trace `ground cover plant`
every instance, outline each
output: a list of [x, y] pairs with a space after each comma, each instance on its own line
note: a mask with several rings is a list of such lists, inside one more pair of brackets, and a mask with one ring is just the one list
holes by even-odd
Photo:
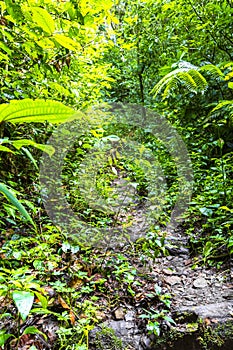
[[[96, 232], [120, 227], [125, 238], [107, 246], [94, 246], [56, 225], [48, 215], [43, 204], [39, 176], [42, 151], [51, 158], [56, 150], [46, 142], [60, 124], [68, 120], [91, 121], [91, 107], [100, 105], [104, 108], [113, 103], [134, 104], [145, 107], [161, 115], [172, 124], [185, 143], [191, 160], [194, 178], [193, 193], [179, 229], [188, 236], [194, 265], [203, 264], [219, 268], [230, 265], [233, 249], [232, 226], [233, 145], [232, 140], [233, 92], [232, 3], [228, 0], [183, 1], [151, 0], [140, 1], [106, 0], [96, 1], [8, 0], [0, 2], [0, 192], [0, 345], [1, 349], [69, 349], [82, 350], [93, 349], [89, 341], [91, 332], [97, 324], [101, 324], [120, 307], [126, 304], [136, 308], [138, 325], [157, 338], [162, 334], [162, 324], [174, 325], [170, 312], [172, 297], [150, 275], [150, 266], [157, 257], [169, 255], [166, 245], [166, 227], [179, 194], [179, 176], [174, 159], [164, 143], [151, 133], [149, 127], [141, 128], [128, 124], [96, 119], [94, 127], [80, 135], [67, 152], [62, 169], [62, 184], [67, 201], [78, 216]], [[147, 153], [155, 157], [159, 170], [157, 178], [165, 179], [155, 196], [161, 197], [158, 203], [159, 213], [144, 228], [140, 226], [149, 196], [154, 167], [148, 161], [140, 162], [138, 155]], [[91, 164], [86, 159], [95, 156], [99, 161], [94, 180]], [[116, 340], [112, 347], [124, 348], [119, 339], [103, 326], [103, 331]], [[133, 232], [138, 236], [132, 241], [129, 232]], [[94, 183], [95, 195], [90, 195], [90, 189]], [[102, 157], [104, 151], [108, 156]]]

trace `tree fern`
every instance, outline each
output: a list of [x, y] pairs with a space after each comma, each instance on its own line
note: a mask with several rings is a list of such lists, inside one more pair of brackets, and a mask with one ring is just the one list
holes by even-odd
[[193, 65], [188, 62], [181, 61], [176, 69], [172, 71], [162, 78], [154, 87], [151, 92], [155, 97], [164, 89], [163, 95], [163, 99], [168, 97], [170, 90], [174, 89], [174, 88], [178, 87], [179, 83], [184, 85], [185, 88], [189, 91], [196, 93], [199, 91], [204, 91], [207, 89], [208, 85], [206, 78], [200, 72], [209, 72], [212, 76], [216, 77], [223, 76], [223, 74], [219, 68], [213, 65], [209, 64], [199, 67]]

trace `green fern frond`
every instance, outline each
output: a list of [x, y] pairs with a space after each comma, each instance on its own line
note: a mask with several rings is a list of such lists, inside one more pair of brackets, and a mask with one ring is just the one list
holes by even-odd
[[210, 64], [206, 64], [206, 65], [199, 67], [199, 71], [204, 72], [210, 73], [213, 77], [217, 78], [220, 77], [224, 77], [224, 75], [220, 69], [220, 68], [214, 65]]
[[218, 103], [218, 104], [215, 108], [211, 110], [211, 114], [216, 111], [223, 108], [224, 107], [230, 107], [230, 110], [231, 108], [233, 113], [233, 100], [224, 100], [226, 101], [222, 101]]
[[190, 63], [185, 61], [180, 61], [177, 68], [166, 75], [155, 85], [151, 92], [156, 97], [164, 88], [163, 99], [169, 95], [169, 91], [174, 88], [178, 86], [178, 82], [182, 83], [186, 89], [192, 92], [204, 91], [207, 89], [208, 85], [207, 81], [204, 76], [200, 73], [201, 71], [211, 73], [215, 77], [223, 77], [223, 74], [219, 68], [211, 64], [206, 65], [201, 67], [198, 67]]
[[178, 86], [178, 80], [174, 78], [173, 80], [172, 78], [165, 88], [162, 97], [163, 95], [163, 99], [167, 98], [171, 90], [177, 88]]
[[184, 71], [182, 68], [178, 68], [173, 71], [169, 73], [160, 80], [155, 86], [152, 90], [151, 93], [154, 93], [155, 96], [157, 96], [165, 86], [170, 85], [172, 89], [173, 86], [174, 88], [174, 80], [177, 80], [177, 76], [178, 74], [183, 72]]
[[195, 81], [191, 75], [187, 72], [180, 72], [177, 76], [177, 78], [181, 84], [182, 82], [186, 88], [190, 91], [192, 92], [196, 92], [197, 89], [197, 85]]
[[205, 91], [207, 89], [208, 85], [206, 78], [197, 70], [194, 70], [194, 69], [190, 71], [190, 73], [192, 77], [196, 84], [198, 90], [201, 91]]
[[34, 122], [41, 123], [47, 121], [51, 123], [61, 123], [65, 121], [72, 116], [76, 112], [71, 108], [66, 106], [59, 102], [50, 100], [49, 101], [41, 100], [37, 100], [25, 99], [23, 100], [13, 100], [8, 104], [4, 104], [0, 105], [0, 123], [4, 121], [14, 123]]

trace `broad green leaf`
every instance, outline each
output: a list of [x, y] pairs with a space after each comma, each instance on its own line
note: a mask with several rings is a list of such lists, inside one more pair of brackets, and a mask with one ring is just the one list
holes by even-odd
[[[37, 100], [25, 99], [20, 101], [16, 100], [12, 100], [9, 104], [4, 104], [0, 105], [0, 122], [4, 121], [14, 123], [34, 122], [41, 123], [47, 121], [51, 123], [60, 123], [64, 122], [70, 118], [74, 114], [74, 110], [72, 108], [65, 106], [61, 103], [56, 101], [48, 100], [50, 101], [41, 100]], [[78, 116], [74, 117], [77, 118]]]
[[34, 294], [30, 292], [24, 291], [14, 291], [12, 294], [13, 301], [14, 301], [20, 315], [23, 321], [25, 321], [32, 307], [34, 299]]
[[176, 325], [176, 322], [170, 317], [165, 315], [163, 318], [165, 319], [163, 320], [165, 320], [172, 324]]
[[8, 55], [11, 55], [12, 51], [2, 42], [0, 42], [0, 48], [5, 51]]
[[23, 147], [24, 146], [32, 146], [45, 152], [51, 156], [53, 155], [55, 151], [53, 147], [51, 145], [47, 145], [39, 144], [31, 140], [23, 139], [19, 140], [17, 140], [12, 142], [12, 144], [15, 148], [19, 149]]
[[200, 212], [204, 215], [207, 216], [207, 217], [212, 215], [213, 214], [213, 210], [209, 208], [203, 207], [204, 208], [199, 208]]
[[1, 183], [0, 184], [0, 193], [4, 194], [5, 196], [9, 201], [9, 202], [17, 208], [21, 214], [22, 215], [36, 228], [36, 226], [33, 220], [24, 207], [15, 196], [7, 187], [5, 184]]
[[5, 342], [11, 337], [13, 336], [14, 338], [14, 335], [10, 333], [8, 333], [7, 335], [6, 330], [2, 330], [4, 329], [0, 330], [0, 345], [1, 347], [4, 346]]
[[[29, 157], [29, 152], [26, 148], [25, 150], [24, 146], [32, 146], [43, 151], [51, 156], [53, 155], [55, 151], [53, 147], [50, 145], [39, 144], [31, 140], [26, 139], [16, 140], [15, 141], [7, 139], [7, 140], [4, 141], [4, 143], [9, 143], [13, 145], [18, 150], [22, 148]], [[2, 151], [14, 153], [12, 150], [5, 146], [0, 145], [0, 151]], [[32, 156], [31, 153], [29, 158], [32, 160]]]
[[47, 338], [47, 337], [44, 333], [40, 331], [34, 326], [30, 326], [28, 327], [24, 330], [23, 334], [39, 334], [43, 335], [46, 340]]
[[80, 44], [76, 42], [72, 39], [62, 34], [56, 34], [55, 33], [54, 38], [58, 44], [59, 43], [62, 46], [68, 49], [73, 51], [80, 50], [81, 48]]
[[42, 38], [44, 39], [37, 40], [36, 43], [42, 48], [46, 50], [47, 49], [53, 49], [55, 46], [54, 42], [48, 38]]
[[33, 7], [30, 9], [32, 13], [33, 19], [36, 25], [40, 26], [46, 33], [51, 34], [55, 31], [55, 23], [52, 17], [44, 8], [38, 7]]
[[233, 210], [229, 208], [226, 206], [220, 206], [219, 209], [222, 209], [228, 211], [233, 212]]

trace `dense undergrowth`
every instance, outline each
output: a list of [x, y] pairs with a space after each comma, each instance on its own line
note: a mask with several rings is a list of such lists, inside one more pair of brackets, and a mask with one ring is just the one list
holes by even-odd
[[[233, 146], [232, 139], [233, 56], [232, 49], [232, 2], [214, 0], [201, 2], [156, 0], [136, 1], [28, 1], [17, 1], [0, 1], [0, 70], [1, 74], [0, 117], [0, 196], [0, 348], [5, 349], [64, 349], [87, 350], [89, 335], [95, 324], [101, 323], [124, 302], [141, 310], [137, 322], [149, 332], [159, 337], [161, 321], [173, 322], [169, 315], [171, 301], [169, 295], [151, 279], [148, 270], [149, 263], [159, 256], [166, 255], [166, 228], [180, 191], [180, 180], [176, 160], [163, 142], [150, 132], [150, 125], [115, 124], [99, 118], [87, 132], [82, 132], [69, 149], [62, 168], [62, 187], [73, 212], [98, 235], [101, 230], [121, 230], [122, 236], [115, 241], [108, 240], [108, 244], [91, 245], [87, 231], [84, 241], [79, 239], [80, 229], [64, 230], [49, 219], [43, 203], [39, 176], [42, 151], [52, 156], [54, 149], [45, 144], [56, 128], [54, 124], [62, 123], [76, 112], [76, 121], [92, 122], [89, 107], [105, 103], [135, 104], [149, 108], [154, 114], [158, 113], [171, 123], [182, 138], [191, 160], [193, 174], [192, 195], [178, 229], [189, 236], [189, 247], [195, 263], [219, 267], [230, 261], [233, 250], [232, 225]], [[145, 215], [146, 202], [158, 197], [153, 214], [141, 231], [134, 226]], [[86, 159], [96, 158], [97, 170], [93, 172], [93, 164]], [[157, 187], [154, 193], [150, 190], [156, 176]], [[132, 230], [136, 232], [136, 239], [131, 240]], [[152, 172], [155, 163], [157, 173]], [[138, 156], [145, 156], [144, 162]]]

